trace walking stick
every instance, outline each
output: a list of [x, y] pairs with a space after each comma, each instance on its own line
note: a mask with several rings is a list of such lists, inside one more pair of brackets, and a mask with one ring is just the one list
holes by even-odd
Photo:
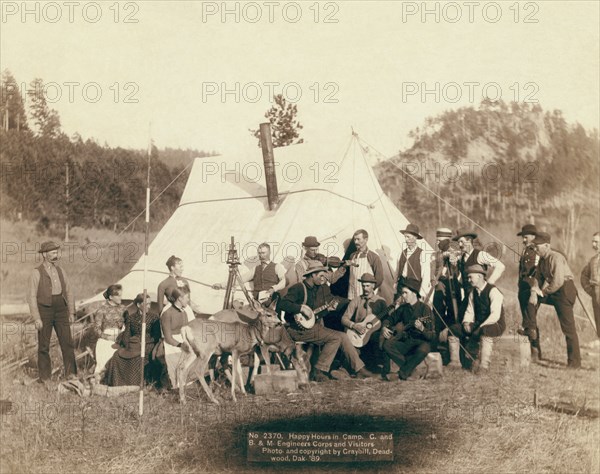
[[597, 332], [597, 330], [595, 322], [591, 316], [589, 314], [580, 297], [578, 293], [576, 295], [579, 302], [586, 316], [590, 322], [594, 330]]

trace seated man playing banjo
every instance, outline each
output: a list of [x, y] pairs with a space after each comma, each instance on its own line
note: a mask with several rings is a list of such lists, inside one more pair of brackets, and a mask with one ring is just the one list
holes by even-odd
[[289, 324], [288, 333], [294, 341], [313, 343], [322, 347], [319, 357], [311, 374], [312, 379], [318, 382], [323, 382], [334, 378], [328, 373], [340, 345], [349, 361], [352, 369], [359, 378], [371, 377], [373, 374], [366, 370], [356, 350], [345, 333], [326, 328], [321, 321], [317, 322], [318, 317], [337, 306], [337, 302], [331, 294], [329, 287], [326, 283], [327, 268], [317, 261], [311, 261], [305, 273], [303, 282], [292, 285], [285, 296], [279, 301], [277, 310], [285, 312], [285, 320]]
[[358, 349], [362, 360], [370, 367], [376, 367], [379, 358], [381, 360], [381, 350], [378, 343], [381, 326], [381, 319], [383, 319], [388, 309], [385, 299], [380, 296], [375, 294], [375, 286], [377, 282], [373, 274], [368, 273], [364, 273], [358, 281], [362, 284], [362, 296], [351, 301], [342, 318], [341, 323], [346, 328], [346, 332], [353, 345]]

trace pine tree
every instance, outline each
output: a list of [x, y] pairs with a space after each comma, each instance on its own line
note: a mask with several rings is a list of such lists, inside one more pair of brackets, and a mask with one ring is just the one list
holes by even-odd
[[[304, 139], [300, 138], [299, 132], [303, 127], [296, 118], [298, 112], [296, 105], [287, 103], [282, 94], [274, 95], [275, 104], [263, 115], [268, 119], [271, 124], [273, 147], [278, 147], [285, 146], [296, 143], [303, 143]], [[258, 145], [260, 148], [260, 130], [249, 130], [258, 140]]]
[[60, 133], [61, 124], [59, 116], [57, 111], [49, 108], [46, 99], [44, 95], [43, 80], [39, 78], [35, 78], [30, 84], [30, 89], [28, 93], [31, 102], [30, 109], [30, 114], [35, 124], [37, 136], [53, 138], [57, 137]]
[[7, 68], [2, 73], [0, 96], [0, 112], [2, 127], [5, 130], [13, 130], [21, 131], [29, 129], [23, 99], [21, 95], [17, 81]]

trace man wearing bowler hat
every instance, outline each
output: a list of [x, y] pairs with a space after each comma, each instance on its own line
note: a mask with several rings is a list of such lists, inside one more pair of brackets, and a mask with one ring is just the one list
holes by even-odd
[[531, 224], [525, 224], [517, 235], [522, 237], [523, 241], [524, 249], [519, 261], [518, 292], [518, 299], [522, 316], [522, 328], [517, 331], [519, 334], [527, 336], [530, 342], [531, 348], [531, 356], [534, 361], [541, 359], [541, 353], [539, 332], [536, 320], [537, 309], [539, 305], [535, 305], [530, 302], [532, 287], [538, 285], [537, 276], [537, 268], [540, 258], [536, 251], [536, 247], [533, 242], [537, 232], [535, 225]]
[[43, 242], [39, 251], [43, 258], [43, 263], [33, 270], [29, 280], [28, 303], [35, 326], [38, 331], [38, 359], [39, 381], [45, 383], [49, 381], [51, 377], [50, 341], [53, 327], [56, 333], [61, 349], [63, 358], [65, 377], [76, 375], [77, 371], [70, 325], [74, 321], [75, 313], [74, 299], [64, 270], [55, 263], [59, 260], [59, 245], [53, 241]]
[[536, 284], [532, 289], [530, 300], [531, 304], [536, 305], [540, 303], [552, 305], [556, 310], [560, 325], [566, 341], [568, 367], [574, 369], [581, 368], [581, 360], [579, 344], [574, 318], [573, 308], [577, 297], [577, 291], [573, 279], [573, 273], [569, 267], [565, 256], [551, 248], [551, 235], [545, 232], [538, 232], [533, 242], [536, 247], [536, 252], [541, 258], [538, 267], [540, 287]]
[[[362, 297], [353, 299], [349, 304], [341, 319], [341, 324], [345, 327], [346, 331], [352, 331], [364, 338], [368, 338], [368, 342], [364, 343], [358, 351], [364, 363], [374, 369], [377, 364], [380, 353], [378, 343], [379, 337], [378, 328], [381, 325], [377, 322], [384, 318], [387, 308], [387, 304], [384, 298], [375, 293], [376, 280], [373, 274], [368, 273], [364, 273], [359, 280], [362, 286]], [[377, 319], [372, 319], [374, 315]]]
[[[327, 276], [329, 283], [333, 284], [339, 280], [346, 272], [346, 268], [339, 259], [337, 263], [334, 258], [330, 263], [331, 258], [324, 255], [318, 252], [320, 243], [315, 236], [306, 236], [301, 244], [304, 250], [303, 255], [296, 264], [289, 269], [286, 275], [287, 285], [290, 286], [303, 280], [303, 275], [308, 268], [311, 261], [317, 261], [322, 264], [330, 267]], [[336, 269], [330, 269], [334, 267]]]
[[404, 236], [407, 247], [403, 250], [399, 259], [396, 273], [397, 277], [396, 294], [395, 300], [399, 297], [405, 280], [410, 279], [419, 281], [420, 285], [420, 293], [423, 297], [427, 295], [431, 286], [430, 273], [431, 260], [422, 249], [417, 244], [417, 240], [422, 240], [423, 238], [417, 225], [412, 224], [408, 224], [406, 229], [400, 231]]

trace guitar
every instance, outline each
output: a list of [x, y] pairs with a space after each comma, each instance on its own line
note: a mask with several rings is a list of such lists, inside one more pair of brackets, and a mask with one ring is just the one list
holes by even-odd
[[399, 305], [394, 303], [390, 305], [383, 311], [379, 314], [368, 314], [362, 322], [366, 324], [366, 332], [362, 335], [354, 329], [346, 328], [346, 332], [353, 346], [358, 348], [363, 347], [369, 342], [371, 335], [381, 328], [381, 321], [390, 316], [396, 310]]
[[354, 347], [360, 348], [364, 346], [368, 343], [370, 338], [372, 334], [378, 330], [381, 326], [381, 322], [379, 318], [374, 314], [368, 314], [365, 318], [361, 323], [366, 323], [366, 330], [364, 334], [360, 334], [356, 329], [346, 328], [346, 332], [351, 342]]
[[327, 303], [313, 310], [311, 315], [307, 316], [302, 313], [298, 313], [294, 315], [295, 320], [299, 325], [305, 329], [311, 329], [315, 324], [317, 319], [317, 315], [325, 311], [331, 311], [336, 309], [339, 303], [339, 301], [335, 298]]

